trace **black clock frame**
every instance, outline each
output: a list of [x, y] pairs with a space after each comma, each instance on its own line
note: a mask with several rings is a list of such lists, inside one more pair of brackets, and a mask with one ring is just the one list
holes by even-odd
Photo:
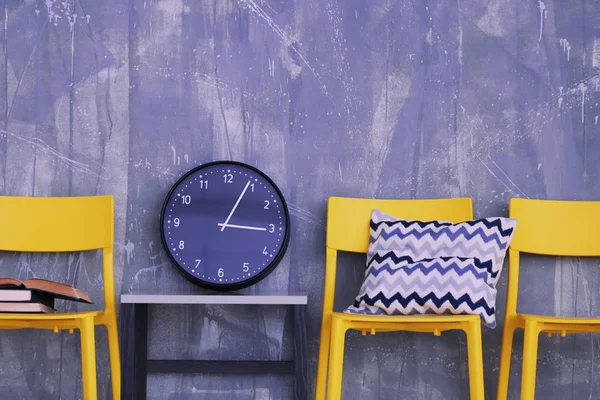
[[[210, 290], [221, 291], [230, 291], [237, 290], [251, 286], [259, 282], [271, 273], [279, 263], [285, 254], [290, 238], [290, 218], [286, 200], [282, 193], [274, 181], [263, 172], [257, 168], [248, 164], [236, 161], [222, 160], [224, 161], [214, 161], [202, 164], [190, 170], [182, 176], [173, 184], [166, 197], [163, 203], [160, 216], [160, 230], [161, 240], [165, 250], [171, 262], [184, 277], [196, 285]], [[271, 262], [261, 271], [247, 280], [239, 283], [223, 284], [215, 284], [201, 280], [188, 272], [185, 268], [181, 266], [168, 250], [169, 248], [164, 230], [164, 219], [169, 200], [178, 187], [191, 175], [198, 171], [216, 165], [234, 165], [246, 168], [263, 177], [273, 188], [281, 200], [286, 224], [285, 234], [280, 248], [278, 252]]]

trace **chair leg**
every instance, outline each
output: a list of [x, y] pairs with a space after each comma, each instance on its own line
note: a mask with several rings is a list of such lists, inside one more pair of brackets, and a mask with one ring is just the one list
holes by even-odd
[[345, 337], [348, 327], [345, 321], [336, 318], [332, 319], [330, 357], [328, 371], [327, 398], [329, 400], [337, 400], [341, 399], [342, 385], [343, 367], [344, 355]]
[[80, 330], [81, 346], [83, 393], [84, 400], [97, 400], [96, 369], [95, 333], [94, 331], [95, 327], [93, 317], [86, 317], [81, 320]]
[[320, 343], [317, 370], [316, 387], [315, 400], [323, 400], [325, 399], [327, 380], [328, 367], [330, 351], [331, 323], [331, 314], [323, 316], [321, 328]]
[[538, 341], [540, 329], [537, 323], [533, 321], [525, 321], [523, 352], [522, 377], [521, 390], [521, 400], [534, 400], [535, 393], [536, 377], [537, 359]]
[[497, 400], [506, 400], [508, 395], [508, 390], [510, 374], [511, 361], [513, 340], [515, 328], [511, 321], [505, 321], [502, 337], [500, 360], [497, 393]]
[[481, 322], [478, 320], [469, 322], [465, 331], [467, 335], [468, 357], [469, 374], [470, 394], [470, 400], [485, 400], [484, 387], [483, 362], [481, 328]]
[[121, 373], [120, 356], [118, 332], [117, 322], [115, 317], [113, 317], [106, 326], [107, 330], [108, 338], [109, 354], [111, 374], [112, 389], [113, 395], [113, 400], [121, 400]]

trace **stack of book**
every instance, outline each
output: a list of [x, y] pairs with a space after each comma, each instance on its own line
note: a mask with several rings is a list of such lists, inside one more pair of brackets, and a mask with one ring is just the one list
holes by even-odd
[[22, 281], [12, 278], [0, 278], [0, 313], [55, 313], [55, 299], [62, 299], [92, 304], [92, 302], [87, 293], [70, 285], [43, 279], [33, 278]]

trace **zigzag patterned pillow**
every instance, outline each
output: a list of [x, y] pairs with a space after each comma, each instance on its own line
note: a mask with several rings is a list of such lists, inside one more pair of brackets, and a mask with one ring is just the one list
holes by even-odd
[[442, 257], [414, 262], [399, 251], [376, 251], [369, 262], [364, 281], [353, 305], [343, 311], [349, 313], [394, 315], [427, 314], [471, 314], [480, 315], [483, 322], [492, 328], [496, 327], [495, 311], [496, 289], [491, 283], [490, 267], [476, 258]]
[[446, 221], [419, 221], [405, 220], [390, 216], [378, 210], [373, 210], [370, 225], [370, 242], [367, 255], [367, 263], [377, 251], [396, 250], [415, 261], [440, 257], [454, 257], [477, 258], [484, 263], [491, 260], [490, 268], [491, 278], [490, 283], [495, 287], [500, 275], [507, 249], [512, 239], [517, 220], [503, 217], [492, 217], [458, 223], [453, 223]]

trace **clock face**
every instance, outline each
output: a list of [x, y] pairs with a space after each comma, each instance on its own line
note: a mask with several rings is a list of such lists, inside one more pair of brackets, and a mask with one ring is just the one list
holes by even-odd
[[285, 252], [289, 236], [289, 216], [285, 200], [277, 187], [264, 173], [248, 165], [236, 162], [223, 161], [205, 164], [185, 174], [173, 187], [165, 201], [161, 216], [161, 234], [164, 246], [173, 263], [193, 282], [204, 287], [220, 290], [231, 290], [248, 286], [265, 277], [277, 264]]

